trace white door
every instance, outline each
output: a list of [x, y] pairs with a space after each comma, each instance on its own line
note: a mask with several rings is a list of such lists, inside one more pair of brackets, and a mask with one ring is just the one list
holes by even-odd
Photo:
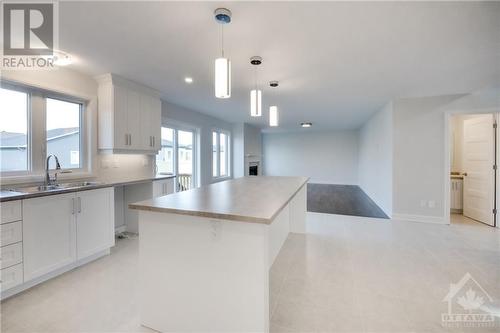
[[114, 245], [114, 188], [105, 188], [93, 190], [77, 192], [76, 218], [77, 240], [77, 259], [81, 259], [97, 253], [106, 249]]
[[493, 213], [494, 203], [494, 150], [495, 146], [494, 141], [494, 131], [493, 127], [494, 121], [493, 115], [490, 114], [486, 115], [479, 115], [472, 118], [464, 120], [464, 167], [466, 175], [464, 175], [464, 205], [463, 214], [466, 216], [489, 225], [494, 225], [494, 217]]
[[27, 281], [53, 271], [64, 266], [74, 262], [76, 258], [75, 201], [75, 193], [71, 193], [23, 200], [23, 226], [24, 280]]

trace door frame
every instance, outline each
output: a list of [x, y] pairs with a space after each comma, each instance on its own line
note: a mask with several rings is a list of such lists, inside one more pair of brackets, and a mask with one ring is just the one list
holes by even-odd
[[[450, 209], [450, 199], [451, 183], [450, 179], [451, 163], [451, 144], [450, 140], [451, 124], [451, 116], [463, 115], [493, 114], [495, 123], [500, 124], [500, 110], [497, 108], [485, 108], [483, 109], [460, 109], [444, 112], [444, 193], [444, 224], [451, 224], [450, 217], [451, 214]], [[498, 184], [500, 179], [499, 172], [496, 170], [494, 174], [494, 209], [498, 209], [500, 202], [500, 197], [496, 192], [498, 188]], [[498, 166], [498, 158], [500, 155], [500, 145], [499, 141], [500, 137], [495, 130], [494, 149], [494, 163]], [[500, 228], [500, 223], [498, 223], [498, 214], [494, 214], [494, 227]]]

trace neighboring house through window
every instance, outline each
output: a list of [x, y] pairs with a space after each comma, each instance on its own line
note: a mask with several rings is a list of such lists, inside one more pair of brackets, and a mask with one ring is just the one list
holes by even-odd
[[[63, 169], [83, 169], [85, 164], [83, 152], [85, 147], [82, 138], [82, 123], [84, 106], [83, 102], [78, 99], [23, 86], [13, 85], [3, 82], [0, 91], [0, 170], [3, 176], [11, 176], [38, 174], [43, 174], [46, 156], [53, 154], [57, 156]], [[40, 151], [45, 152], [45, 157], [35, 153]], [[55, 168], [55, 163], [51, 162], [50, 168]], [[37, 165], [39, 170], [34, 170]]]

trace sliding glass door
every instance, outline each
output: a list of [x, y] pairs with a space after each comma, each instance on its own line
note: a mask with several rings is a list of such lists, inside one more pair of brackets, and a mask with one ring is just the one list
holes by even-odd
[[156, 157], [157, 170], [159, 174], [176, 174], [176, 191], [182, 191], [190, 189], [196, 186], [195, 177], [196, 164], [195, 163], [195, 131], [165, 127], [162, 127], [162, 142], [161, 149]]

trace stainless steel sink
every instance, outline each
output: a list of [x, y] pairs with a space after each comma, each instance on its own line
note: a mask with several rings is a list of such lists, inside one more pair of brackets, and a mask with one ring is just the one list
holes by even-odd
[[59, 188], [65, 189], [70, 188], [77, 188], [84, 187], [101, 185], [102, 183], [100, 182], [84, 181], [82, 182], [64, 183], [58, 184]]
[[101, 182], [82, 181], [82, 182], [63, 183], [59, 184], [48, 185], [44, 185], [25, 187], [15, 189], [11, 190], [16, 192], [28, 194], [32, 193], [47, 192], [61, 190], [70, 189], [74, 189], [83, 188], [91, 186], [96, 186], [102, 184]]

